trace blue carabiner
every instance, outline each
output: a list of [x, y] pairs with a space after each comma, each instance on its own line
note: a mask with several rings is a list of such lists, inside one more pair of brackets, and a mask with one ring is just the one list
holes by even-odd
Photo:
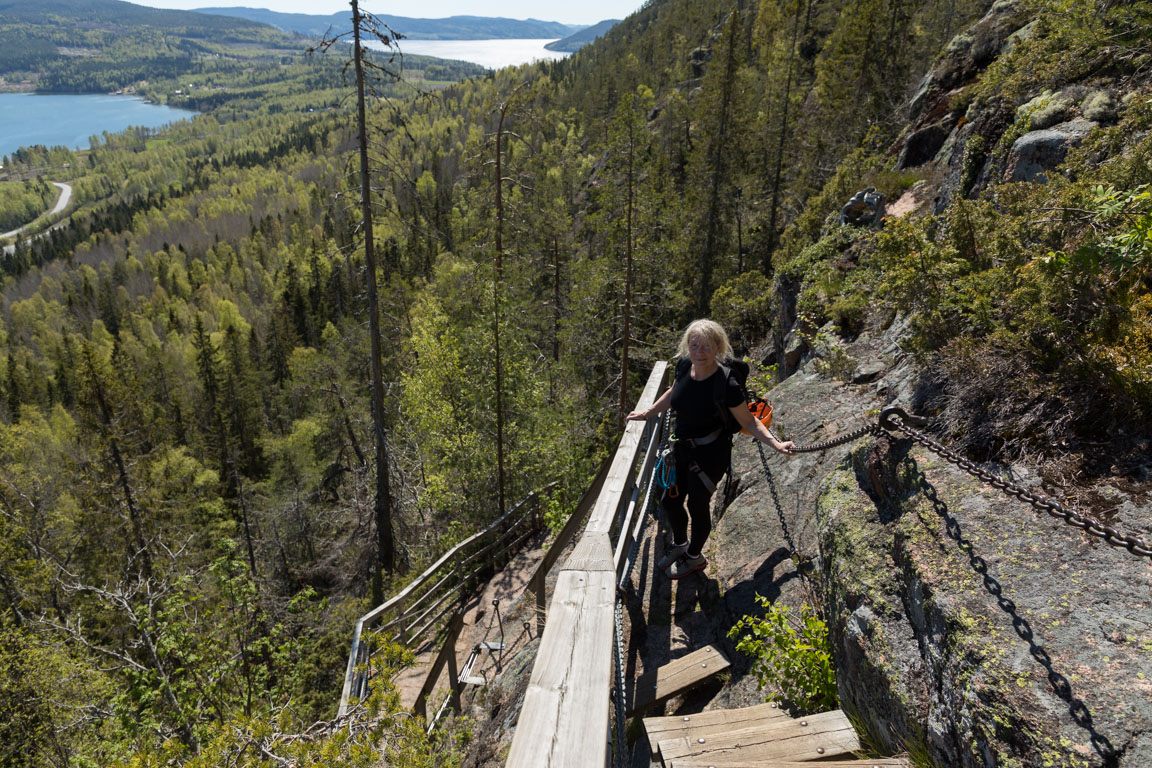
[[657, 483], [661, 488], [666, 489], [672, 488], [676, 483], [676, 472], [674, 463], [671, 463], [666, 460], [668, 456], [673, 450], [670, 448], [665, 448], [658, 453], [658, 461], [654, 471]]

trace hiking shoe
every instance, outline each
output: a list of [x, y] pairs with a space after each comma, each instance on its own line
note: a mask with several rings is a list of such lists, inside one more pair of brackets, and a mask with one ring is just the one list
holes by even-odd
[[685, 554], [688, 546], [687, 541], [683, 544], [671, 544], [663, 556], [656, 563], [657, 567], [662, 570], [666, 570]]
[[708, 562], [706, 558], [702, 555], [691, 557], [685, 555], [673, 563], [667, 572], [668, 578], [673, 580], [682, 578], [692, 573], [703, 570], [707, 566]]

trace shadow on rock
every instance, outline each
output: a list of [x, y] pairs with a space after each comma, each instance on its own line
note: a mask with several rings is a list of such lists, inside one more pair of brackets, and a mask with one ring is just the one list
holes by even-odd
[[777, 567], [783, 564], [792, 562], [791, 555], [787, 547], [779, 547], [768, 556], [756, 570], [752, 577], [737, 584], [727, 591], [724, 596], [724, 605], [731, 624], [744, 615], [762, 612], [754, 598], [758, 594], [775, 603], [780, 596], [783, 585], [800, 577], [798, 571], [792, 567], [780, 574], [776, 574]]

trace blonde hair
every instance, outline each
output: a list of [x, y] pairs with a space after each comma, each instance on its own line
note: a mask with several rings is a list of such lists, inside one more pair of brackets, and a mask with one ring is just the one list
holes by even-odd
[[691, 337], [696, 336], [709, 340], [716, 351], [716, 359], [718, 363], [735, 356], [724, 328], [718, 323], [709, 319], [696, 319], [687, 327], [679, 343], [678, 354], [681, 358], [689, 357], [689, 346]]

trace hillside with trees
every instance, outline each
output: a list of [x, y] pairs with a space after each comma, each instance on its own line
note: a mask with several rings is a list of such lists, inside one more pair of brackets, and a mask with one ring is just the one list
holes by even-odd
[[[410, 39], [436, 40], [529, 39], [540, 39], [566, 36], [580, 29], [580, 26], [532, 19], [521, 20], [504, 18], [456, 15], [443, 18], [429, 19], [380, 14], [379, 21]], [[321, 37], [330, 32], [343, 32], [351, 30], [350, 14], [345, 12], [327, 15], [284, 13], [258, 8], [230, 7], [204, 7], [195, 12], [247, 19], [276, 27], [286, 32], [291, 32], [309, 37]]]
[[548, 50], [573, 52], [601, 37], [619, 21], [618, 19], [609, 19], [601, 21], [590, 27], [578, 31], [562, 39], [554, 41], [545, 45]]
[[155, 9], [116, 0], [55, 1], [7, 0], [0, 4], [0, 74], [11, 87], [30, 87], [47, 92], [113, 92], [146, 80], [230, 65], [238, 70], [255, 62], [266, 67], [301, 50], [300, 44], [275, 28], [249, 21], [207, 16], [198, 13]]
[[[1139, 490], [1152, 420], [1151, 5], [1147, 2], [932, 0], [762, 0], [758, 4], [654, 0], [567, 60], [502, 70], [430, 92], [395, 82], [396, 64], [380, 56], [368, 121], [377, 271], [366, 269], [353, 99], [342, 51], [256, 66], [234, 58], [219, 96], [207, 61], [231, 46], [301, 53], [304, 46], [269, 28], [237, 24], [217, 35], [199, 13], [178, 38], [140, 24], [131, 56], [116, 58], [127, 42], [104, 29], [44, 24], [52, 4], [1, 3], [3, 72], [40, 72], [40, 88], [88, 83], [94, 91], [165, 78], [168, 65], [198, 86], [179, 101], [206, 113], [165, 131], [110, 134], [80, 155], [33, 147], [7, 168], [72, 182], [78, 207], [66, 226], [19, 245], [3, 262], [0, 327], [0, 765], [463, 765], [469, 745], [468, 722], [426, 733], [383, 684], [354, 721], [333, 721], [354, 618], [544, 481], [560, 481], [546, 515], [560, 525], [606, 453], [652, 363], [669, 355], [686, 320], [708, 314], [727, 324], [740, 351], [783, 380], [807, 357], [830, 359], [868, 325], [908, 324], [899, 344], [922, 364], [924, 399], [946, 436], [979, 462], [1029, 461], [1070, 493], [1078, 479], [1112, 477]], [[910, 194], [912, 213], [866, 226], [841, 225], [840, 207], [868, 186], [893, 203]], [[384, 428], [372, 425], [368, 284], [380, 291]], [[390, 524], [382, 531], [373, 447], [387, 440]], [[1025, 157], [1034, 131], [1063, 135]], [[396, 548], [392, 568], [381, 557], [385, 536]], [[22, 187], [0, 201], [38, 193]]]

